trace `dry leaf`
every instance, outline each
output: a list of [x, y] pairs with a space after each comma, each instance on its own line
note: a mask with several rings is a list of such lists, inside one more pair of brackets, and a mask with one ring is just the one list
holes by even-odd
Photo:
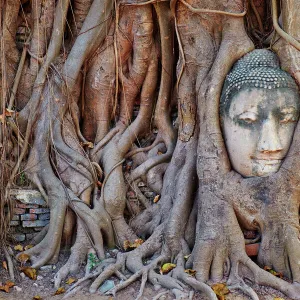
[[20, 244], [16, 245], [14, 248], [14, 250], [19, 251], [21, 251], [19, 252], [23, 251], [23, 246]]
[[37, 295], [33, 297], [33, 300], [42, 300], [41, 296]]
[[160, 195], [156, 195], [153, 201], [155, 203], [157, 203], [159, 201], [160, 197]]
[[163, 264], [160, 270], [161, 275], [162, 274], [166, 274], [176, 267], [176, 264], [168, 263], [164, 263], [166, 264]]
[[30, 245], [26, 245], [24, 248], [24, 250], [27, 250], [33, 248], [35, 246], [28, 244]]
[[223, 300], [225, 299], [225, 295], [231, 292], [229, 290], [226, 285], [226, 284], [221, 283], [217, 283], [213, 285], [212, 284], [212, 288], [215, 293], [217, 296], [219, 300]]
[[21, 253], [18, 257], [17, 259], [19, 259], [17, 260], [23, 264], [25, 264], [30, 258], [30, 256], [29, 255], [25, 253]]
[[186, 260], [192, 255], [190, 254], [185, 256], [184, 257], [185, 261]]
[[140, 245], [144, 243], [144, 240], [140, 239], [137, 239], [133, 242], [135, 243], [131, 243], [129, 240], [125, 240], [123, 244], [123, 247], [125, 250], [132, 249], [139, 247]]
[[78, 280], [76, 279], [71, 277], [67, 279], [69, 280], [66, 281], [66, 284], [71, 284], [75, 282], [76, 281]]
[[191, 276], [195, 276], [196, 272], [195, 270], [191, 269], [186, 269], [185, 272], [186, 273]]
[[2, 262], [2, 267], [6, 270], [8, 270], [7, 262], [5, 261]]
[[286, 300], [284, 298], [276, 297], [275, 296], [274, 300]]
[[61, 288], [58, 288], [54, 295], [57, 295], [65, 293], [65, 289], [63, 287], [59, 287]]
[[80, 144], [84, 147], [87, 147], [91, 149], [95, 148], [94, 147], [93, 143], [91, 142], [83, 142]]
[[25, 273], [24, 274], [28, 277], [33, 280], [36, 280], [37, 278], [37, 273], [36, 269], [29, 267], [25, 267], [21, 268], [21, 271]]
[[14, 282], [10, 281], [6, 281], [5, 285], [6, 285], [10, 288], [14, 286], [16, 284]]
[[283, 274], [281, 272], [277, 272], [270, 267], [269, 266], [265, 266], [264, 269], [266, 271], [277, 277], [281, 278], [281, 279], [283, 278]]
[[5, 293], [9, 293], [9, 288], [10, 290], [9, 286], [5, 285], [4, 286], [0, 286], [0, 292], [1, 290], [7, 292]]

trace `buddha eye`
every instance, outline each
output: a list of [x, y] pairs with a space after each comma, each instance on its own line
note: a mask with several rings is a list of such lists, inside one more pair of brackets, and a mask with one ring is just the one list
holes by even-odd
[[241, 114], [238, 117], [238, 119], [242, 121], [246, 124], [251, 124], [255, 123], [258, 119], [258, 117], [256, 113], [252, 112], [245, 112]]
[[282, 114], [279, 122], [282, 124], [293, 123], [297, 121], [297, 119], [295, 115], [296, 114], [290, 113], [286, 113], [288, 114]]
[[280, 118], [279, 122], [282, 124], [292, 123], [297, 122], [297, 115], [294, 109], [292, 108], [286, 108], [281, 111]]

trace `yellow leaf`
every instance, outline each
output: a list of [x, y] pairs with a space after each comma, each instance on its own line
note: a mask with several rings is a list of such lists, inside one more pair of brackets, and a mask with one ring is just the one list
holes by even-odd
[[226, 285], [226, 284], [221, 283], [217, 283], [213, 285], [212, 284], [212, 288], [215, 293], [217, 296], [219, 300], [223, 300], [225, 299], [225, 295], [231, 292], [229, 290]]
[[275, 296], [274, 300], [286, 300], [284, 298], [276, 297]]
[[155, 203], [157, 203], [159, 201], [160, 197], [160, 195], [156, 195], [153, 201]]
[[25, 263], [30, 259], [30, 256], [28, 254], [22, 253], [18, 256], [17, 260], [18, 258], [18, 261], [24, 264]]
[[65, 289], [63, 287], [59, 287], [61, 288], [58, 288], [54, 295], [57, 295], [65, 293]]
[[195, 270], [191, 269], [186, 269], [185, 272], [186, 273], [191, 276], [195, 276], [196, 272]]
[[37, 278], [37, 273], [36, 269], [29, 267], [25, 267], [21, 268], [21, 271], [25, 273], [24, 274], [28, 277], [33, 280], [36, 280]]
[[66, 281], [66, 284], [70, 284], [74, 283], [77, 279], [71, 277], [67, 279], [69, 280]]
[[26, 245], [24, 248], [24, 250], [27, 250], [33, 248], [33, 245]]
[[95, 148], [94, 147], [93, 143], [91, 142], [84, 142], [80, 144], [84, 147], [87, 147], [91, 149]]
[[135, 243], [131, 243], [129, 240], [125, 240], [123, 244], [123, 248], [126, 250], [131, 249], [129, 248], [133, 249], [138, 247], [144, 243], [144, 240], [140, 239], [137, 239], [133, 242]]
[[130, 248], [130, 244], [131, 244], [129, 240], [125, 240], [123, 243], [123, 247], [125, 251], [126, 250]]
[[8, 270], [7, 263], [8, 262], [4, 261], [2, 263], [2, 267], [6, 270]]
[[14, 250], [19, 251], [23, 251], [23, 246], [19, 244], [15, 246], [14, 249]]
[[37, 295], [33, 297], [33, 300], [42, 300], [41, 296]]
[[185, 256], [184, 257], [185, 261], [186, 260], [192, 255], [190, 254]]
[[160, 272], [161, 274], [165, 274], [169, 272], [176, 267], [176, 264], [168, 263], [166, 263], [161, 267]]

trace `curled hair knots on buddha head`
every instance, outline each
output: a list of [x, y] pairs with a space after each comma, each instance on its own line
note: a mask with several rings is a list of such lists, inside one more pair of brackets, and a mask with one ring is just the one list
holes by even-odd
[[274, 52], [264, 49], [257, 49], [247, 54], [235, 63], [232, 69], [225, 79], [221, 96], [220, 106], [221, 114], [225, 112], [230, 105], [231, 100], [236, 93], [245, 88], [261, 88], [265, 89], [288, 88], [298, 90], [298, 87], [293, 78], [286, 72], [280, 68], [279, 60]]

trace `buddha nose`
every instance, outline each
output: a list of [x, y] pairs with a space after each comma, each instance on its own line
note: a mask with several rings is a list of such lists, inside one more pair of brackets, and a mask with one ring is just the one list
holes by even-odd
[[283, 147], [280, 140], [278, 133], [278, 126], [276, 126], [275, 118], [271, 117], [264, 121], [262, 125], [262, 128], [258, 143], [258, 150], [262, 153], [270, 153], [279, 152], [283, 150]]

